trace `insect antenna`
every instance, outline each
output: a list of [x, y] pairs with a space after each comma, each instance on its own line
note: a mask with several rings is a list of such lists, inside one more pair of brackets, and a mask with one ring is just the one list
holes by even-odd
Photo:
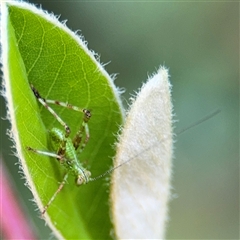
[[89, 182], [97, 180], [109, 174], [115, 170], [129, 162], [141, 154], [145, 153], [146, 152], [152, 148], [153, 147], [155, 147], [153, 146], [159, 143], [157, 143], [155, 144], [150, 146], [144, 150], [140, 153], [130, 158], [124, 162], [115, 167], [113, 167], [102, 174], [96, 177], [92, 178], [89, 179]]
[[[124, 165], [140, 155], [148, 151], [153, 147], [159, 143], [160, 142], [156, 142], [156, 143], [148, 147], [140, 153], [130, 158], [124, 162], [115, 167], [113, 167], [107, 171], [100, 175], [96, 177], [92, 178], [89, 179], [89, 182], [95, 181], [99, 179], [104, 177], [120, 167]], [[222, 111], [219, 109], [218, 109], [214, 111], [196, 122], [181, 130], [177, 132], [177, 135], [179, 135], [196, 126], [210, 119], [215, 116]]]
[[182, 129], [178, 132], [177, 131], [177, 135], [179, 135], [196, 126], [208, 120], [216, 115], [222, 111], [219, 109], [217, 109], [211, 113], [210, 114], [195, 122], [187, 127]]

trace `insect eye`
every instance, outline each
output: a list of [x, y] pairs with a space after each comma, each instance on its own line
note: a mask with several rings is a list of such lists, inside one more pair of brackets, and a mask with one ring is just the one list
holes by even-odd
[[79, 186], [83, 184], [85, 182], [83, 177], [82, 176], [78, 176], [76, 179], [76, 184]]

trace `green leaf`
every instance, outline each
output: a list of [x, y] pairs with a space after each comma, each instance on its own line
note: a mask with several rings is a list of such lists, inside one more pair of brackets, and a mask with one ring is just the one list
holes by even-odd
[[[95, 59], [93, 53], [89, 51], [83, 41], [53, 17], [36, 8], [25, 3], [5, 2], [2, 6], [2, 42], [5, 85], [9, 114], [12, 125], [12, 132], [16, 145], [17, 153], [21, 160], [22, 167], [28, 184], [40, 209], [47, 203], [57, 189], [64, 176], [64, 169], [55, 159], [29, 152], [25, 147], [29, 146], [40, 150], [50, 151], [48, 136], [48, 132], [52, 127], [63, 128], [53, 116], [37, 101], [30, 88], [29, 83], [32, 83], [43, 98], [57, 100], [91, 110], [92, 116], [89, 122], [90, 140], [84, 150], [79, 157], [81, 162], [86, 163], [87, 169], [92, 172], [92, 177], [97, 176], [109, 169], [112, 164], [111, 157], [115, 155], [113, 147], [119, 126], [123, 121], [123, 112], [117, 91], [113, 84], [111, 79], [100, 64]], [[45, 217], [57, 237], [67, 239], [106, 239], [110, 238], [111, 223], [109, 215], [109, 183], [103, 179], [79, 187], [75, 186], [74, 177], [69, 177], [67, 183], [50, 206]], [[71, 128], [71, 137], [75, 134], [82, 121], [82, 114], [59, 106], [52, 106], [59, 115]]]

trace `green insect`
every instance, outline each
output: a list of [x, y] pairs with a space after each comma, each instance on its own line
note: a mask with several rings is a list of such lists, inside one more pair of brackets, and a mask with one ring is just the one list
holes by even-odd
[[[31, 88], [34, 94], [37, 99], [56, 119], [60, 124], [64, 127], [65, 131], [61, 130], [57, 128], [52, 128], [49, 133], [52, 146], [54, 153], [46, 151], [38, 150], [28, 146], [26, 149], [35, 153], [51, 157], [56, 158], [59, 162], [65, 169], [66, 173], [56, 192], [53, 195], [42, 211], [42, 215], [44, 215], [48, 208], [62, 189], [66, 182], [70, 173], [75, 177], [76, 185], [86, 184], [91, 181], [93, 181], [106, 175], [115, 169], [110, 169], [110, 170], [101, 175], [96, 178], [90, 178], [91, 173], [82, 166], [78, 159], [77, 154], [78, 151], [82, 151], [86, 145], [90, 137], [89, 133], [88, 122], [91, 118], [91, 114], [89, 110], [80, 108], [67, 103], [57, 101], [53, 100], [44, 99], [39, 93], [35, 87], [31, 84]], [[49, 104], [53, 104], [78, 111], [83, 113], [83, 120], [81, 125], [74, 138], [72, 139], [69, 137], [70, 133], [70, 129], [68, 125], [63, 121], [49, 105]], [[85, 139], [83, 142], [82, 140], [85, 133]]]
[[[49, 133], [52, 146], [54, 152], [51, 152], [34, 149], [31, 147], [27, 147], [28, 150], [35, 153], [51, 157], [56, 158], [59, 162], [65, 169], [66, 173], [56, 192], [53, 195], [45, 206], [41, 214], [44, 215], [49, 207], [56, 197], [59, 192], [61, 191], [65, 184], [70, 173], [75, 177], [76, 185], [80, 186], [89, 182], [94, 181], [105, 176], [133, 159], [134, 157], [127, 159], [126, 161], [119, 165], [110, 169], [104, 173], [94, 178], [91, 178], [91, 173], [82, 166], [78, 159], [77, 155], [78, 151], [82, 151], [86, 145], [88, 141], [90, 136], [89, 132], [88, 123], [91, 117], [91, 113], [89, 110], [80, 108], [67, 103], [57, 101], [53, 100], [44, 99], [39, 93], [35, 87], [31, 84], [31, 88], [34, 94], [37, 99], [56, 119], [64, 128], [66, 130], [64, 131], [57, 128], [52, 128]], [[70, 128], [61, 118], [48, 104], [53, 104], [57, 105], [77, 111], [83, 113], [83, 120], [81, 125], [74, 138], [72, 139], [69, 137], [70, 133]], [[211, 118], [220, 112], [219, 109], [200, 120], [179, 132], [178, 131], [178, 136], [179, 135], [193, 127]], [[140, 154], [149, 150], [154, 146], [150, 146], [150, 147], [144, 150]], [[84, 133], [85, 134], [85, 138], [83, 142]]]

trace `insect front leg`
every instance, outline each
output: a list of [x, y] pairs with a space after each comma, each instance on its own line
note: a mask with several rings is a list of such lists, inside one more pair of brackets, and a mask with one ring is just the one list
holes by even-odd
[[42, 212], [42, 216], [45, 214], [48, 208], [54, 200], [59, 192], [61, 191], [65, 184], [67, 180], [68, 176], [68, 171], [64, 176], [63, 180], [60, 184], [58, 188], [49, 201], [45, 206]]
[[[67, 180], [68, 176], [68, 171], [64, 176], [64, 177], [57, 190], [56, 191], [45, 206], [44, 207], [42, 212], [42, 216], [44, 215], [48, 208], [54, 200], [59, 192], [61, 191], [65, 184]], [[32, 147], [27, 147], [27, 151], [28, 150], [35, 153], [51, 157], [55, 158], [61, 162], [65, 161], [64, 157], [62, 156], [51, 152], [43, 151], [31, 148]]]

